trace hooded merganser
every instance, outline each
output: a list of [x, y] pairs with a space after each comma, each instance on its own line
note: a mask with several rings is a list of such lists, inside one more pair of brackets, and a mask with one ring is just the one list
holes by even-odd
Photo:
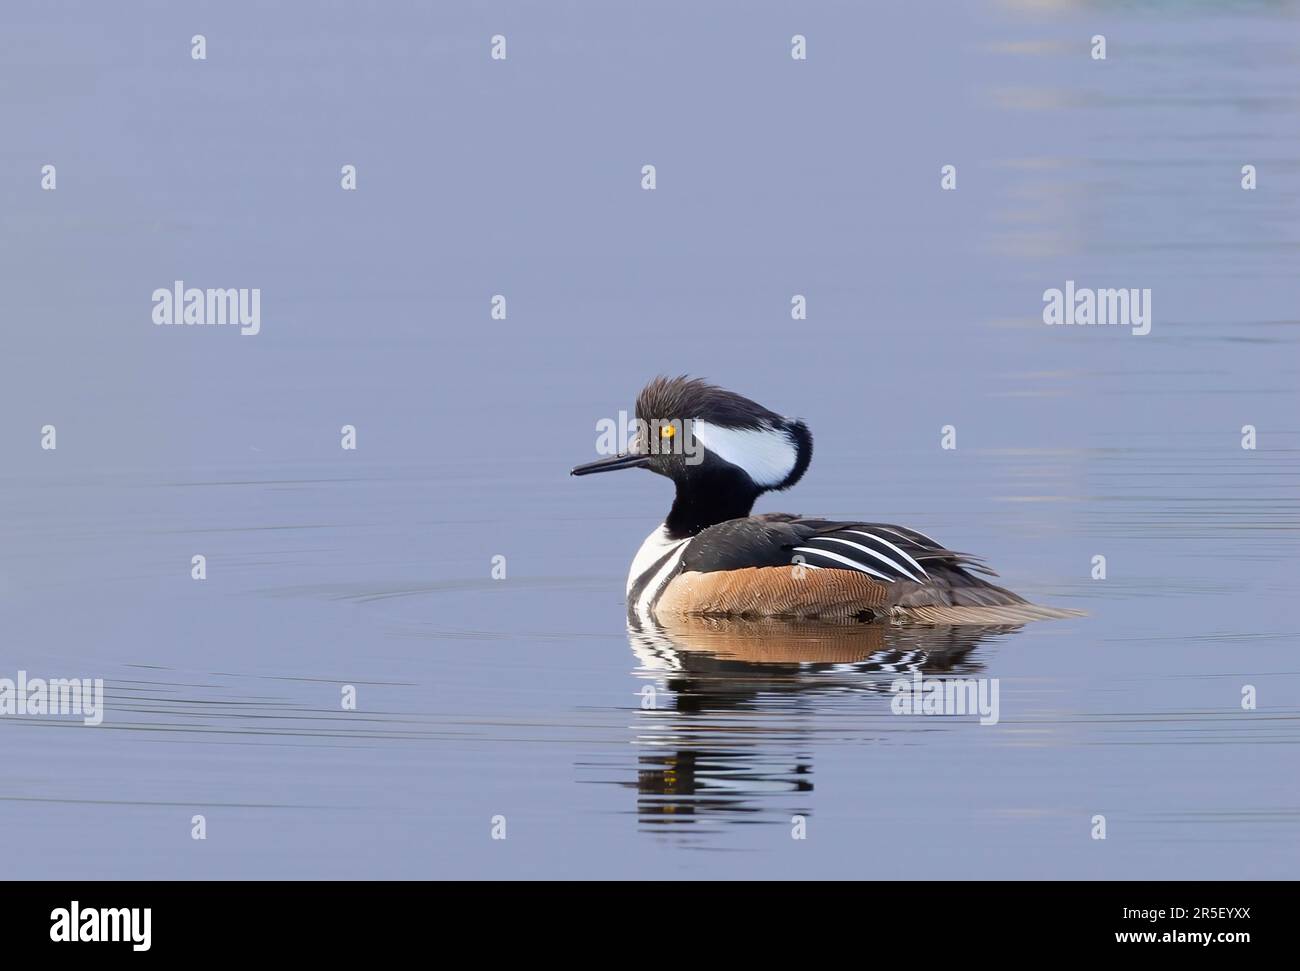
[[803, 421], [780, 416], [751, 400], [698, 379], [660, 377], [647, 384], [636, 400], [638, 433], [630, 451], [573, 468], [573, 476], [626, 468], [647, 468], [674, 481], [677, 494], [665, 522], [646, 539], [633, 561], [626, 586], [630, 618], [647, 623], [663, 617], [698, 616], [863, 621], [886, 617], [938, 624], [1019, 624], [1029, 620], [1079, 616], [1082, 612], [1035, 605], [975, 574], [997, 575], [976, 557], [954, 552], [916, 530], [887, 524], [817, 519], [782, 513], [750, 514], [754, 502], [763, 492], [787, 490], [802, 478], [812, 458], [812, 436]]

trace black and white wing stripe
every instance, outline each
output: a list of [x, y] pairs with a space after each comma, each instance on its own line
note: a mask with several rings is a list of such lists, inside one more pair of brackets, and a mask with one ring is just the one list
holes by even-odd
[[871, 523], [831, 523], [815, 520], [803, 520], [792, 524], [810, 526], [810, 532], [791, 548], [791, 552], [804, 557], [807, 567], [853, 569], [885, 582], [908, 581], [925, 584], [932, 581], [931, 571], [936, 567], [958, 567], [993, 574], [974, 558], [946, 549], [924, 534], [904, 527]]
[[800, 563], [812, 569], [846, 569], [862, 572], [882, 582], [936, 583], [945, 574], [950, 582], [953, 569], [993, 573], [974, 558], [945, 548], [927, 536], [909, 528], [884, 524], [807, 519], [783, 514], [766, 514], [722, 523], [702, 531], [687, 547], [680, 561], [681, 572], [707, 572]]
[[860, 571], [886, 582], [901, 580], [924, 582], [929, 581], [929, 574], [917, 559], [897, 542], [901, 537], [887, 538], [881, 531], [858, 527], [853, 525], [815, 533], [793, 548], [792, 552], [804, 555], [807, 566], [819, 568], [846, 568]]
[[861, 529], [850, 529], [813, 536], [805, 545], [794, 548], [796, 552], [811, 555], [862, 571], [889, 582], [900, 579], [924, 582], [929, 579], [929, 574], [917, 560], [897, 544], [876, 533]]

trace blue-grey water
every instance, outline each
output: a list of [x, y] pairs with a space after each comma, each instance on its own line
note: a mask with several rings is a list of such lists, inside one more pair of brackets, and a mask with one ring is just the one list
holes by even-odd
[[[1294, 3], [650, 4], [130, 4], [8, 2], [0, 21], [0, 676], [104, 678], [107, 712], [98, 728], [71, 717], [0, 715], [0, 854], [14, 877], [496, 877], [1293, 878], [1300, 863], [1300, 567], [1300, 8]], [[617, 415], [655, 373], [701, 374], [810, 424], [817, 452], [805, 481], [759, 508], [908, 524], [989, 560], [1012, 590], [1089, 616], [1000, 631], [882, 629], [628, 637], [622, 591], [631, 555], [668, 509], [670, 484], [643, 472], [571, 480], [567, 469], [595, 457], [596, 421]], [[179, 279], [194, 287], [261, 288], [261, 331], [153, 325], [151, 293]], [[892, 714], [889, 682], [919, 666], [927, 676], [999, 679], [1000, 721]], [[1152, 331], [1043, 325], [1043, 291], [1066, 284], [1152, 289]], [[790, 58], [793, 34], [807, 36], [807, 60]], [[807, 320], [791, 320], [792, 295], [807, 297]], [[491, 35], [507, 37], [507, 59], [490, 58]], [[957, 189], [939, 189], [945, 164], [957, 166]]]

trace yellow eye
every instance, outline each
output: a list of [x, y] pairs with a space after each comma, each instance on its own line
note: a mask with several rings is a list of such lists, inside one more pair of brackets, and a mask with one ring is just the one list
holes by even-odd
[[670, 423], [665, 425], [661, 426], [660, 433], [661, 438], [666, 439], [670, 439], [674, 437], [675, 433], [675, 429]]

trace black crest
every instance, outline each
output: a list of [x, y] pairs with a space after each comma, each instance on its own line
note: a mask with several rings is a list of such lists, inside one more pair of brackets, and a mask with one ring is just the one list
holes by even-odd
[[789, 424], [786, 419], [749, 399], [711, 384], [707, 381], [681, 376], [673, 378], [662, 377], [654, 378], [639, 394], [636, 405], [636, 417], [648, 422], [654, 420], [701, 419], [722, 427], [736, 428], [783, 427]]

